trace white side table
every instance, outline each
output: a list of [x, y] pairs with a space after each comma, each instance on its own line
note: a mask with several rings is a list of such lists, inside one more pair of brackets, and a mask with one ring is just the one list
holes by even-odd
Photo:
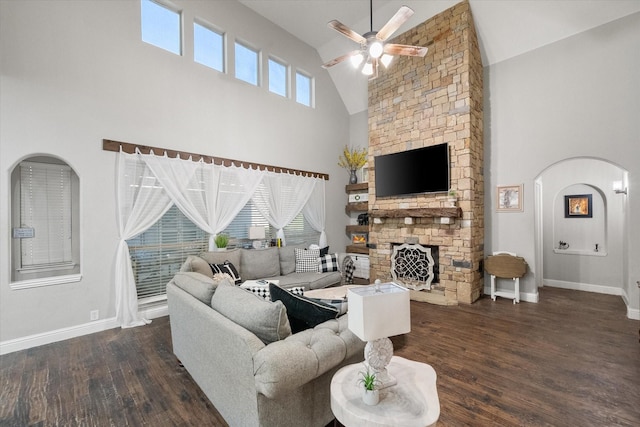
[[436, 374], [433, 368], [429, 365], [393, 356], [387, 368], [390, 374], [397, 378], [397, 385], [380, 390], [380, 403], [375, 406], [367, 406], [362, 400], [362, 386], [358, 384], [359, 372], [365, 369], [363, 364], [355, 364], [346, 366], [337, 371], [331, 382], [331, 408], [337, 420], [347, 427], [365, 426], [370, 427], [416, 427], [435, 426], [439, 417], [440, 409], [436, 385]]

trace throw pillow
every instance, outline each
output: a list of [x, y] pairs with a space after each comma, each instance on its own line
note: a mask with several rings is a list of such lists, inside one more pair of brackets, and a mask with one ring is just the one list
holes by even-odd
[[280, 275], [280, 265], [278, 247], [271, 247], [273, 248], [243, 250], [240, 266], [244, 280], [252, 280], [271, 277], [275, 277]]
[[336, 308], [338, 312], [338, 317], [346, 313], [348, 309], [348, 303], [347, 299], [327, 299], [309, 298], [324, 304], [330, 305]]
[[279, 248], [280, 274], [281, 275], [286, 275], [295, 272], [295, 256], [294, 249], [298, 248], [300, 249], [304, 249], [307, 247], [304, 245], [297, 245], [293, 246], [284, 246]]
[[[253, 286], [246, 288], [256, 295], [261, 297], [268, 301], [271, 301], [270, 293], [268, 285], [264, 285], [260, 286]], [[286, 290], [297, 295], [304, 295], [304, 287], [294, 287], [286, 289]]]
[[305, 250], [297, 248], [295, 250], [295, 261], [296, 265], [295, 270], [296, 273], [311, 272], [318, 272], [318, 267], [319, 249], [309, 249]]
[[272, 342], [279, 341], [291, 335], [291, 328], [286, 314], [286, 310], [282, 302], [268, 302], [239, 287], [221, 281], [211, 300], [211, 307], [221, 314], [254, 334], [267, 345]]
[[177, 272], [171, 281], [178, 287], [187, 292], [205, 304], [210, 305], [212, 297], [219, 283], [212, 279], [207, 277], [204, 277], [200, 274], [193, 272]]
[[269, 290], [272, 300], [282, 302], [286, 308], [286, 313], [293, 333], [314, 327], [319, 324], [331, 319], [335, 319], [338, 315], [338, 310], [333, 306], [301, 296], [292, 293], [274, 284], [270, 283]]
[[336, 252], [335, 254], [320, 256], [319, 261], [319, 268], [318, 266], [320, 272], [330, 272], [339, 271], [339, 266], [338, 255]]
[[236, 268], [231, 262], [227, 260], [222, 264], [210, 264], [210, 266], [214, 276], [217, 274], [226, 274], [230, 276], [233, 280], [235, 284], [241, 284], [242, 280]]
[[327, 246], [325, 247], [320, 249], [320, 255], [321, 257], [328, 254], [329, 250], [329, 246]]

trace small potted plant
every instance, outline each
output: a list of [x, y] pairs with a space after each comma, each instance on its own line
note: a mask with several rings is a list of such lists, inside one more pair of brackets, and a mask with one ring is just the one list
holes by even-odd
[[457, 197], [457, 193], [455, 190], [451, 189], [450, 189], [448, 193], [448, 198], [447, 198], [450, 207], [456, 207]]
[[376, 377], [375, 373], [370, 371], [368, 367], [365, 372], [359, 372], [360, 377], [357, 382], [363, 386], [363, 396], [362, 398], [364, 403], [370, 406], [374, 406], [378, 404], [379, 400], [379, 391], [377, 388], [379, 382]]
[[366, 165], [368, 152], [367, 148], [350, 148], [345, 146], [342, 153], [339, 157], [338, 165], [348, 170], [350, 174], [349, 184], [357, 184], [357, 178], [356, 171]]
[[229, 241], [229, 237], [225, 234], [217, 234], [214, 241], [217, 249], [220, 250], [226, 250]]

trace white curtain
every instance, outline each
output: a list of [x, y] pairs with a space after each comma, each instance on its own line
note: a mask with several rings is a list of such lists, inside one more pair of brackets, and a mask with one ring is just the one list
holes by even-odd
[[320, 178], [314, 178], [314, 188], [307, 202], [304, 206], [302, 211], [307, 221], [313, 229], [320, 232], [319, 246], [323, 248], [327, 246], [327, 239], [325, 229], [326, 220], [325, 205], [325, 181]]
[[143, 232], [159, 220], [172, 205], [170, 198], [148, 167], [142, 162], [137, 154], [128, 154], [121, 151], [118, 155], [118, 172], [116, 177], [119, 238], [115, 263], [115, 277], [116, 317], [118, 322], [123, 328], [143, 325], [150, 322], [139, 316], [136, 287], [127, 240]]
[[233, 220], [251, 198], [260, 183], [265, 173], [264, 171], [247, 169], [240, 167], [227, 167], [215, 165], [211, 165], [209, 177], [211, 178], [205, 180], [205, 187], [207, 196], [209, 219], [209, 223], [213, 232], [209, 244], [210, 250], [214, 248], [213, 240], [216, 234], [225, 229]]
[[254, 203], [258, 209], [271, 225], [277, 229], [277, 237], [281, 239], [283, 245], [286, 245], [283, 228], [288, 224], [299, 214], [303, 207], [307, 202], [313, 190], [315, 182], [313, 178], [299, 176], [288, 174], [265, 173], [261, 183], [252, 197]]

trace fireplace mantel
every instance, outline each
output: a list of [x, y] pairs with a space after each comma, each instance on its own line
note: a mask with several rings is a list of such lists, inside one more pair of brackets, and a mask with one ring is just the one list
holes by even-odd
[[369, 211], [369, 215], [374, 218], [439, 218], [437, 217], [446, 218], [462, 218], [462, 209], [459, 207], [439, 207], [437, 208], [421, 208], [399, 209], [376, 209]]

